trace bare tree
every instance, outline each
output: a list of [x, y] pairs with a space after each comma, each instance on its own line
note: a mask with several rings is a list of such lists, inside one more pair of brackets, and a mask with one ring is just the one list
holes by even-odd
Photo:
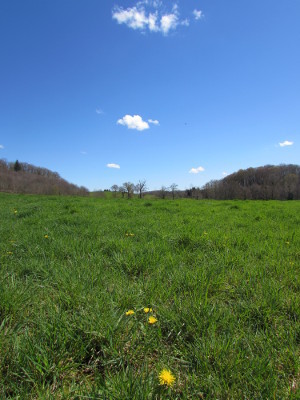
[[123, 183], [123, 185], [124, 188], [126, 193], [127, 193], [128, 199], [129, 199], [134, 191], [134, 184], [130, 182], [127, 182]]
[[114, 194], [114, 197], [116, 197], [116, 194], [119, 189], [119, 186], [115, 184], [111, 186], [111, 190]]
[[138, 180], [140, 181], [136, 184], [135, 189], [139, 195], [139, 198], [142, 198], [143, 194], [147, 189], [146, 182], [146, 180]]
[[161, 188], [159, 192], [161, 198], [164, 199], [166, 198], [167, 193], [168, 189], [167, 187], [163, 185], [162, 187], [161, 185]]
[[175, 198], [175, 197], [178, 186], [176, 183], [172, 183], [170, 186], [170, 188], [172, 195], [173, 201]]

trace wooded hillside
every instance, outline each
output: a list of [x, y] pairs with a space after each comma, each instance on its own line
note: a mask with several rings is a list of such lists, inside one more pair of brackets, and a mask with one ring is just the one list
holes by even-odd
[[285, 200], [300, 199], [300, 165], [281, 165], [277, 166], [271, 165], [267, 165], [256, 168], [249, 168], [245, 170], [241, 170], [226, 177], [221, 180], [217, 180], [209, 182], [200, 189], [195, 189], [194, 196], [197, 195], [202, 198], [225, 199], [255, 199], [271, 200], [269, 199]]
[[0, 191], [4, 192], [23, 193], [29, 194], [66, 195], [87, 195], [89, 190], [84, 187], [79, 187], [64, 180], [57, 172], [53, 172], [45, 168], [38, 167], [27, 163], [23, 163], [18, 161], [14, 162], [8, 162], [4, 159], [0, 159]]

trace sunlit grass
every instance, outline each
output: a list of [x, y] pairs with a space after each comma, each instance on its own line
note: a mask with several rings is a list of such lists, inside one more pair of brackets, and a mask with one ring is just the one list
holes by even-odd
[[0, 194], [1, 223], [0, 228], [0, 398], [57, 398], [126, 399], [196, 399], [297, 399], [299, 320], [299, 256], [300, 202], [202, 201], [139, 200], [25, 196]]

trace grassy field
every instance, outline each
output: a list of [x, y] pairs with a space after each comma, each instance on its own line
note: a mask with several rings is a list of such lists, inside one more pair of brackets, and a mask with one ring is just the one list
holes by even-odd
[[[140, 200], [29, 196], [0, 194], [0, 399], [293, 399], [298, 399], [299, 311], [300, 202], [157, 200]], [[171, 371], [161, 376], [163, 370]]]

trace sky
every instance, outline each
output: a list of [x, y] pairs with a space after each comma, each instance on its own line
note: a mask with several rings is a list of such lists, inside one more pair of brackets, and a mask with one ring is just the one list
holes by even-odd
[[50, 169], [69, 181], [92, 190], [107, 189], [116, 184], [146, 180], [148, 189], [155, 189], [175, 183], [182, 189], [203, 185], [213, 179], [219, 179], [240, 169], [271, 164], [300, 164], [300, 0], [180, 0], [176, 1], [70, 0], [0, 0], [0, 157], [10, 161], [18, 160]]

